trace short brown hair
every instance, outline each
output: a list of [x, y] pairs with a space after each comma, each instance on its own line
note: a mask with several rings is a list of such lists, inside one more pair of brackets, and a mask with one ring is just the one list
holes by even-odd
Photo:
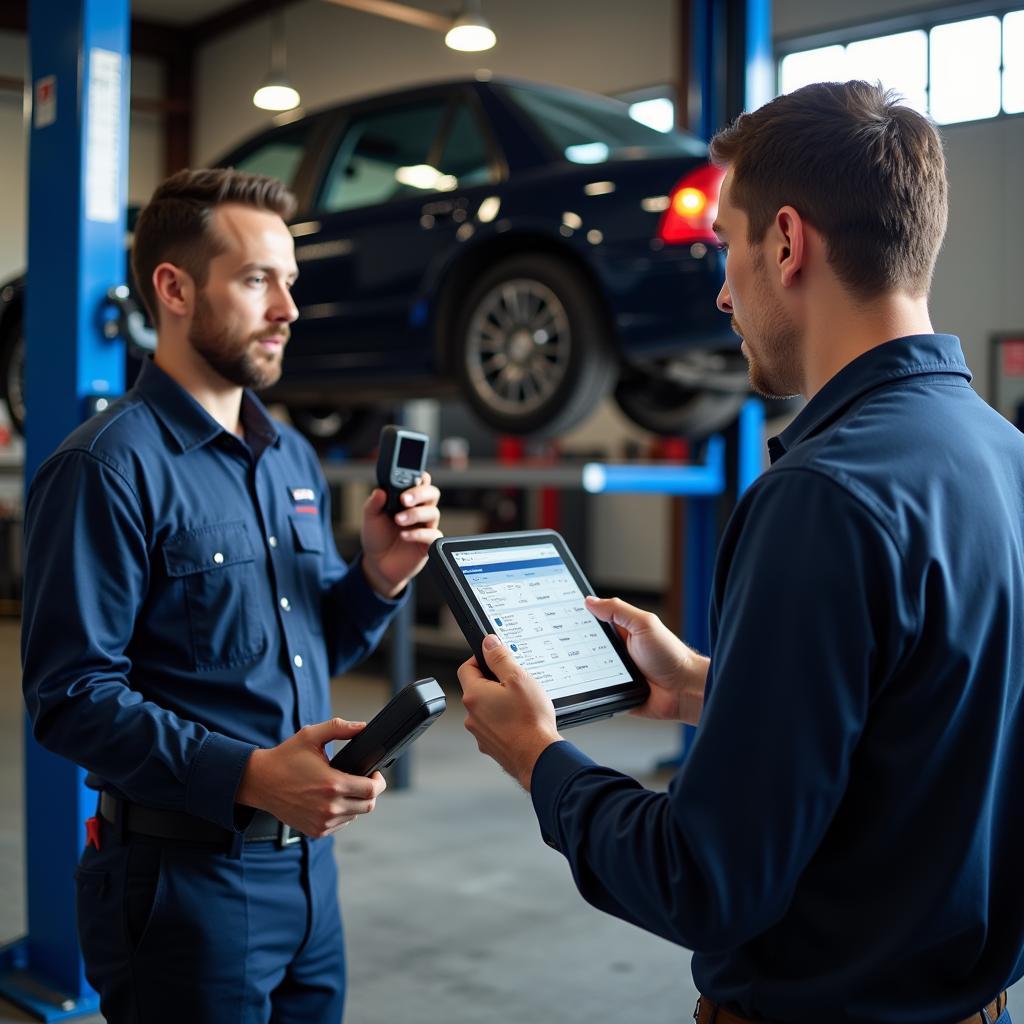
[[221, 244], [211, 227], [212, 216], [217, 206], [226, 203], [236, 203], [275, 213], [287, 220], [295, 210], [295, 199], [291, 192], [277, 179], [224, 168], [179, 171], [158, 186], [149, 203], [140, 214], [135, 227], [131, 261], [135, 285], [154, 323], [158, 323], [158, 305], [152, 280], [153, 271], [161, 262], [170, 262], [185, 269], [200, 288], [205, 285], [211, 260], [221, 251]]
[[869, 298], [898, 289], [916, 296], [926, 295], [947, 222], [947, 181], [941, 140], [933, 124], [881, 86], [862, 81], [812, 84], [775, 99], [753, 112], [744, 114], [711, 140], [712, 160], [732, 166], [731, 200], [748, 215], [750, 243], [760, 242], [782, 206], [791, 205], [824, 236], [829, 260], [840, 280], [858, 297]]

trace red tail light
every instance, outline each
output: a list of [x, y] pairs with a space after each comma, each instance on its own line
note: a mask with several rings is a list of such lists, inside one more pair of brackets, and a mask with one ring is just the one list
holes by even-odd
[[718, 240], [711, 228], [717, 214], [721, 183], [725, 173], [725, 169], [709, 165], [704, 165], [688, 173], [677, 183], [670, 197], [670, 204], [662, 216], [658, 230], [658, 237], [667, 244], [688, 244], [698, 242], [714, 244]]

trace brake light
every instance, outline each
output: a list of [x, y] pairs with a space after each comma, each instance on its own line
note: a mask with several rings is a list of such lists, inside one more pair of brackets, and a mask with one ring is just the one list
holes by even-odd
[[667, 244], [688, 244], [699, 242], [714, 244], [717, 240], [712, 228], [717, 212], [721, 183], [725, 173], [725, 169], [710, 165], [704, 165], [688, 173], [675, 185], [658, 228], [658, 237]]

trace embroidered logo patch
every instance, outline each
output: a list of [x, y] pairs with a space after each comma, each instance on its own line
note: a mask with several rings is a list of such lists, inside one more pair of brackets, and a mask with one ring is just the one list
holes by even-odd
[[316, 492], [313, 488], [305, 487], [290, 487], [289, 492], [294, 503], [294, 512], [314, 515], [318, 515], [317, 498]]

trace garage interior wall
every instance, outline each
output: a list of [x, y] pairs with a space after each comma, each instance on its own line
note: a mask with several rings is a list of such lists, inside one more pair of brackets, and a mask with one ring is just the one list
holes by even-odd
[[[315, 0], [303, 0], [284, 9], [288, 75], [309, 108], [406, 85], [469, 74], [479, 69], [609, 93], [672, 80], [674, 0], [645, 0], [627, 4], [614, 0], [488, 0], [482, 7], [499, 35], [495, 49], [473, 55], [448, 50], [441, 34]], [[200, 160], [212, 160], [242, 138], [267, 123], [266, 115], [252, 107], [250, 96], [268, 71], [271, 19], [264, 18], [218, 38], [202, 49], [197, 64], [196, 95], [204, 98], [195, 120], [195, 156]], [[447, 0], [416, 0], [415, 6], [448, 15], [459, 5]]]

